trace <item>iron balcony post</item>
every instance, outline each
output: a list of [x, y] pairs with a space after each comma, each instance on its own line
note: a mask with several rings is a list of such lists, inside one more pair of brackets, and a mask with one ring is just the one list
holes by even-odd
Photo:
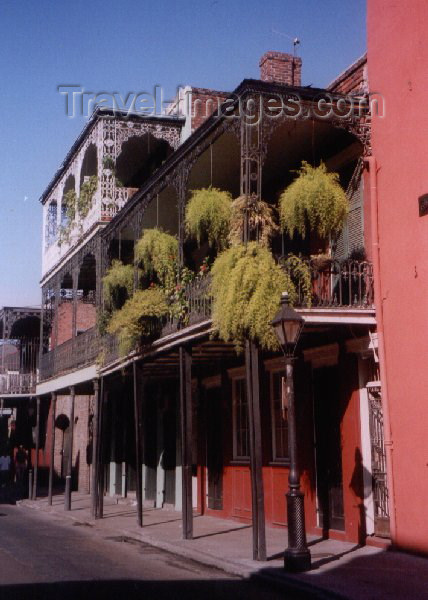
[[304, 495], [300, 489], [300, 476], [297, 459], [297, 444], [293, 370], [293, 358], [287, 356], [286, 361], [286, 383], [288, 406], [289, 455], [290, 461], [290, 466], [288, 482], [289, 484], [289, 489], [286, 495], [287, 503], [288, 547], [285, 551], [284, 556], [284, 565], [287, 571], [298, 572], [309, 570], [311, 566], [311, 556], [307, 544], [306, 537], [304, 507]]

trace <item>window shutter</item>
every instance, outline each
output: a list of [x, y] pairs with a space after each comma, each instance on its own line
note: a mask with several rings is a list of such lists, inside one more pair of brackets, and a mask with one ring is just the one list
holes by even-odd
[[334, 258], [339, 261], [347, 259], [351, 253], [355, 250], [364, 248], [363, 200], [363, 181], [362, 174], [361, 163], [359, 160], [346, 192], [349, 200], [350, 208], [345, 224], [342, 231], [338, 237], [334, 254]]

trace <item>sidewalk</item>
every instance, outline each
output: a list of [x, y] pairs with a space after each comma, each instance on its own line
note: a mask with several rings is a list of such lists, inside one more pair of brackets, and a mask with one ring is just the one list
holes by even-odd
[[267, 527], [266, 531], [268, 554], [268, 562], [252, 561], [252, 535], [251, 526], [232, 521], [194, 515], [194, 540], [182, 540], [181, 513], [166, 509], [144, 508], [142, 530], [137, 526], [135, 502], [105, 497], [104, 502], [104, 518], [96, 521], [90, 517], [90, 495], [73, 493], [71, 512], [63, 512], [63, 495], [54, 497], [53, 506], [49, 507], [45, 498], [35, 501], [24, 500], [18, 503], [23, 508], [30, 508], [50, 513], [56, 518], [72, 520], [74, 524], [90, 527], [101, 533], [119, 538], [137, 540], [198, 562], [218, 568], [230, 574], [245, 577], [262, 577], [274, 584], [285, 583], [289, 586], [304, 590], [307, 585], [326, 591], [321, 597], [330, 598], [337, 594], [353, 600], [402, 599], [428, 600], [428, 559], [420, 558], [397, 552], [386, 552], [377, 548], [366, 546], [361, 548], [349, 543], [330, 540], [309, 539], [312, 561], [312, 571], [297, 575], [285, 574], [282, 565], [282, 555], [287, 539], [286, 530]]

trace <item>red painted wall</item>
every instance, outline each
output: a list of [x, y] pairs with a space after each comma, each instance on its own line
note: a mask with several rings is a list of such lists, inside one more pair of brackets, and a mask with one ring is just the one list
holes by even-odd
[[[339, 409], [341, 417], [340, 433], [341, 437], [343, 484], [345, 523], [345, 532], [330, 530], [330, 538], [365, 543], [362, 470], [361, 459], [361, 442], [357, 359], [355, 355], [345, 354], [340, 356], [338, 385], [340, 400]], [[207, 475], [205, 466], [203, 444], [199, 448], [198, 487], [198, 510], [208, 515], [223, 518], [231, 518], [247, 523], [251, 523], [251, 484], [249, 464], [234, 463], [232, 459], [232, 404], [230, 385], [228, 391], [223, 398], [224, 424], [223, 437], [224, 460], [223, 479], [223, 510], [208, 509], [205, 504], [206, 500], [205, 489]], [[299, 361], [296, 366], [296, 396], [299, 400], [297, 411], [300, 468], [302, 489], [305, 494], [305, 514], [307, 533], [321, 536], [322, 530], [317, 526], [316, 497], [315, 455], [313, 439], [312, 371], [310, 364]], [[285, 495], [288, 489], [288, 467], [271, 464], [271, 433], [269, 400], [263, 392], [267, 390], [268, 381], [265, 376], [262, 380], [261, 409], [261, 417], [263, 430], [263, 475], [266, 524], [273, 526], [283, 526], [287, 525], [286, 502]]]
[[373, 118], [372, 131], [373, 153], [378, 165], [377, 181], [380, 251], [380, 279], [384, 323], [386, 376], [393, 448], [392, 464], [396, 527], [392, 542], [409, 550], [428, 552], [428, 371], [427, 367], [428, 333], [427, 312], [428, 290], [428, 216], [418, 217], [418, 197], [428, 192], [428, 112], [426, 108], [428, 85], [428, 45], [426, 39], [426, 25], [428, 21], [428, 5], [426, 0], [413, 0], [407, 3], [388, 0], [368, 0], [368, 75], [371, 92], [380, 92], [385, 100], [385, 118]]

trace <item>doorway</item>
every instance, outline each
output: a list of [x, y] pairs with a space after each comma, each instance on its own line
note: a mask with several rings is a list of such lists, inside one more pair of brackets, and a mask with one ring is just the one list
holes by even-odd
[[223, 437], [222, 404], [221, 387], [214, 387], [206, 390], [207, 442], [207, 482], [208, 486], [207, 503], [208, 508], [216, 510], [223, 510]]
[[339, 392], [339, 371], [337, 366], [316, 368], [313, 373], [314, 389], [314, 411], [316, 466], [318, 524], [325, 534], [330, 529], [345, 531], [342, 466], [340, 393]]

